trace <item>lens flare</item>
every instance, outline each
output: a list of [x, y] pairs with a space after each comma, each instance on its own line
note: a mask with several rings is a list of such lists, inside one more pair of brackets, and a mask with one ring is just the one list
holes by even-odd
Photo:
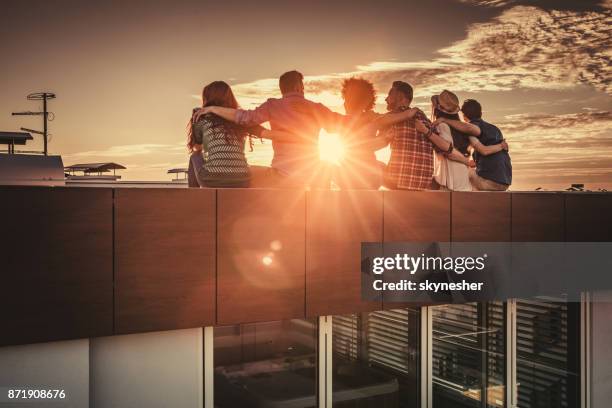
[[273, 262], [273, 257], [269, 255], [267, 255], [262, 258], [262, 263], [266, 266], [270, 266]]
[[321, 160], [334, 164], [338, 165], [342, 161], [344, 154], [344, 147], [341, 139], [338, 134], [328, 133], [322, 130], [319, 136], [319, 156]]

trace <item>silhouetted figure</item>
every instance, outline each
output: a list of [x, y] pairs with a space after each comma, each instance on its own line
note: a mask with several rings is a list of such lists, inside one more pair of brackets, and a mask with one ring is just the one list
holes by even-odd
[[373, 111], [376, 101], [376, 92], [372, 83], [367, 79], [353, 77], [343, 81], [341, 93], [344, 101], [344, 106], [346, 113], [341, 131], [340, 130], [344, 147], [344, 156], [333, 176], [335, 183], [342, 189], [378, 189], [382, 184], [382, 175], [385, 164], [377, 160], [375, 152], [388, 144], [387, 140], [379, 135], [379, 131], [399, 122], [410, 119], [416, 115], [418, 109], [409, 109], [403, 112], [382, 114]]
[[342, 115], [333, 112], [322, 104], [311, 101], [304, 97], [303, 75], [296, 71], [290, 71], [283, 74], [279, 80], [279, 86], [283, 98], [271, 98], [258, 107], [252, 110], [237, 109], [232, 107], [205, 107], [196, 114], [196, 118], [207, 113], [213, 113], [225, 119], [243, 126], [251, 126], [269, 122], [272, 129], [290, 133], [294, 135], [292, 139], [273, 140], [274, 154], [271, 165], [271, 169], [262, 185], [272, 187], [301, 188], [309, 186], [323, 188], [329, 188], [329, 168], [320, 162], [318, 147], [319, 132], [323, 128], [331, 132], [335, 132], [342, 123]]

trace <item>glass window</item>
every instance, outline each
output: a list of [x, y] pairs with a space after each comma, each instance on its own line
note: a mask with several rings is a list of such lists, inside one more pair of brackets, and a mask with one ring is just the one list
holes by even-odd
[[505, 407], [506, 364], [505, 341], [505, 305], [501, 302], [491, 302], [438, 306], [432, 308], [432, 378], [433, 408]]
[[280, 407], [315, 407], [317, 403], [317, 354], [318, 334], [317, 319], [295, 319], [290, 320], [216, 327], [214, 331], [214, 391], [215, 407], [221, 408]]
[[579, 341], [580, 331], [580, 304], [553, 300], [552, 299], [517, 300], [517, 366], [518, 404], [522, 408], [567, 407], [580, 407], [580, 345]]
[[332, 384], [334, 408], [415, 408], [419, 406], [419, 393], [420, 355], [419, 351], [420, 327], [420, 311], [416, 309], [398, 309], [340, 316], [332, 317], [333, 334], [332, 339], [333, 347]]

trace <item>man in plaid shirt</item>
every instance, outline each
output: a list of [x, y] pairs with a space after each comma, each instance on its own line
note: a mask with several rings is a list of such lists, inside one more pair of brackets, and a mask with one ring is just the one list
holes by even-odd
[[[421, 111], [412, 119], [393, 125], [384, 132], [383, 137], [390, 142], [391, 154], [390, 159], [384, 173], [384, 186], [393, 189], [416, 190], [432, 189], [433, 171], [433, 152], [434, 148], [447, 152], [453, 152], [453, 145], [438, 135], [432, 127], [430, 122]], [[388, 110], [392, 112], [400, 112], [408, 109], [413, 98], [413, 88], [407, 82], [395, 81], [386, 99]]]

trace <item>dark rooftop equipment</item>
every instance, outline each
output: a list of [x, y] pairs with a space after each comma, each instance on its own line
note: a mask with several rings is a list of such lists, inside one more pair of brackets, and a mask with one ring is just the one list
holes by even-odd
[[48, 105], [47, 107], [48, 100], [55, 99], [56, 95], [51, 92], [35, 92], [27, 95], [27, 99], [33, 101], [43, 101], [43, 111], [31, 111], [13, 112], [12, 115], [15, 116], [22, 116], [43, 115], [43, 131], [39, 131], [25, 128], [20, 129], [28, 132], [42, 135], [44, 139], [44, 149], [42, 153], [46, 156], [48, 153], [48, 127], [49, 115], [51, 114], [53, 119], [53, 113], [48, 111]]
[[22, 132], [0, 132], [0, 144], [6, 144], [8, 149], [8, 154], [15, 154], [15, 145], [25, 145], [28, 140], [32, 140], [33, 138], [30, 133]]
[[572, 183], [570, 187], [565, 190], [567, 191], [585, 191], [585, 185], [582, 183]]
[[[176, 175], [173, 181], [178, 181], [185, 180], [187, 179], [187, 175], [188, 169], [186, 168], [172, 168], [174, 169], [169, 169], [167, 172], [167, 174], [174, 174]], [[181, 173], [185, 174], [183, 178], [179, 178], [179, 174], [181, 174]]]
[[118, 169], [126, 169], [126, 167], [117, 163], [109, 162], [103, 163], [96, 163], [76, 164], [69, 166], [65, 167], [64, 170], [74, 176], [74, 172], [83, 172], [85, 175], [93, 173], [97, 173], [98, 175], [102, 175], [102, 173], [113, 171], [113, 176], [116, 176], [115, 171]]

